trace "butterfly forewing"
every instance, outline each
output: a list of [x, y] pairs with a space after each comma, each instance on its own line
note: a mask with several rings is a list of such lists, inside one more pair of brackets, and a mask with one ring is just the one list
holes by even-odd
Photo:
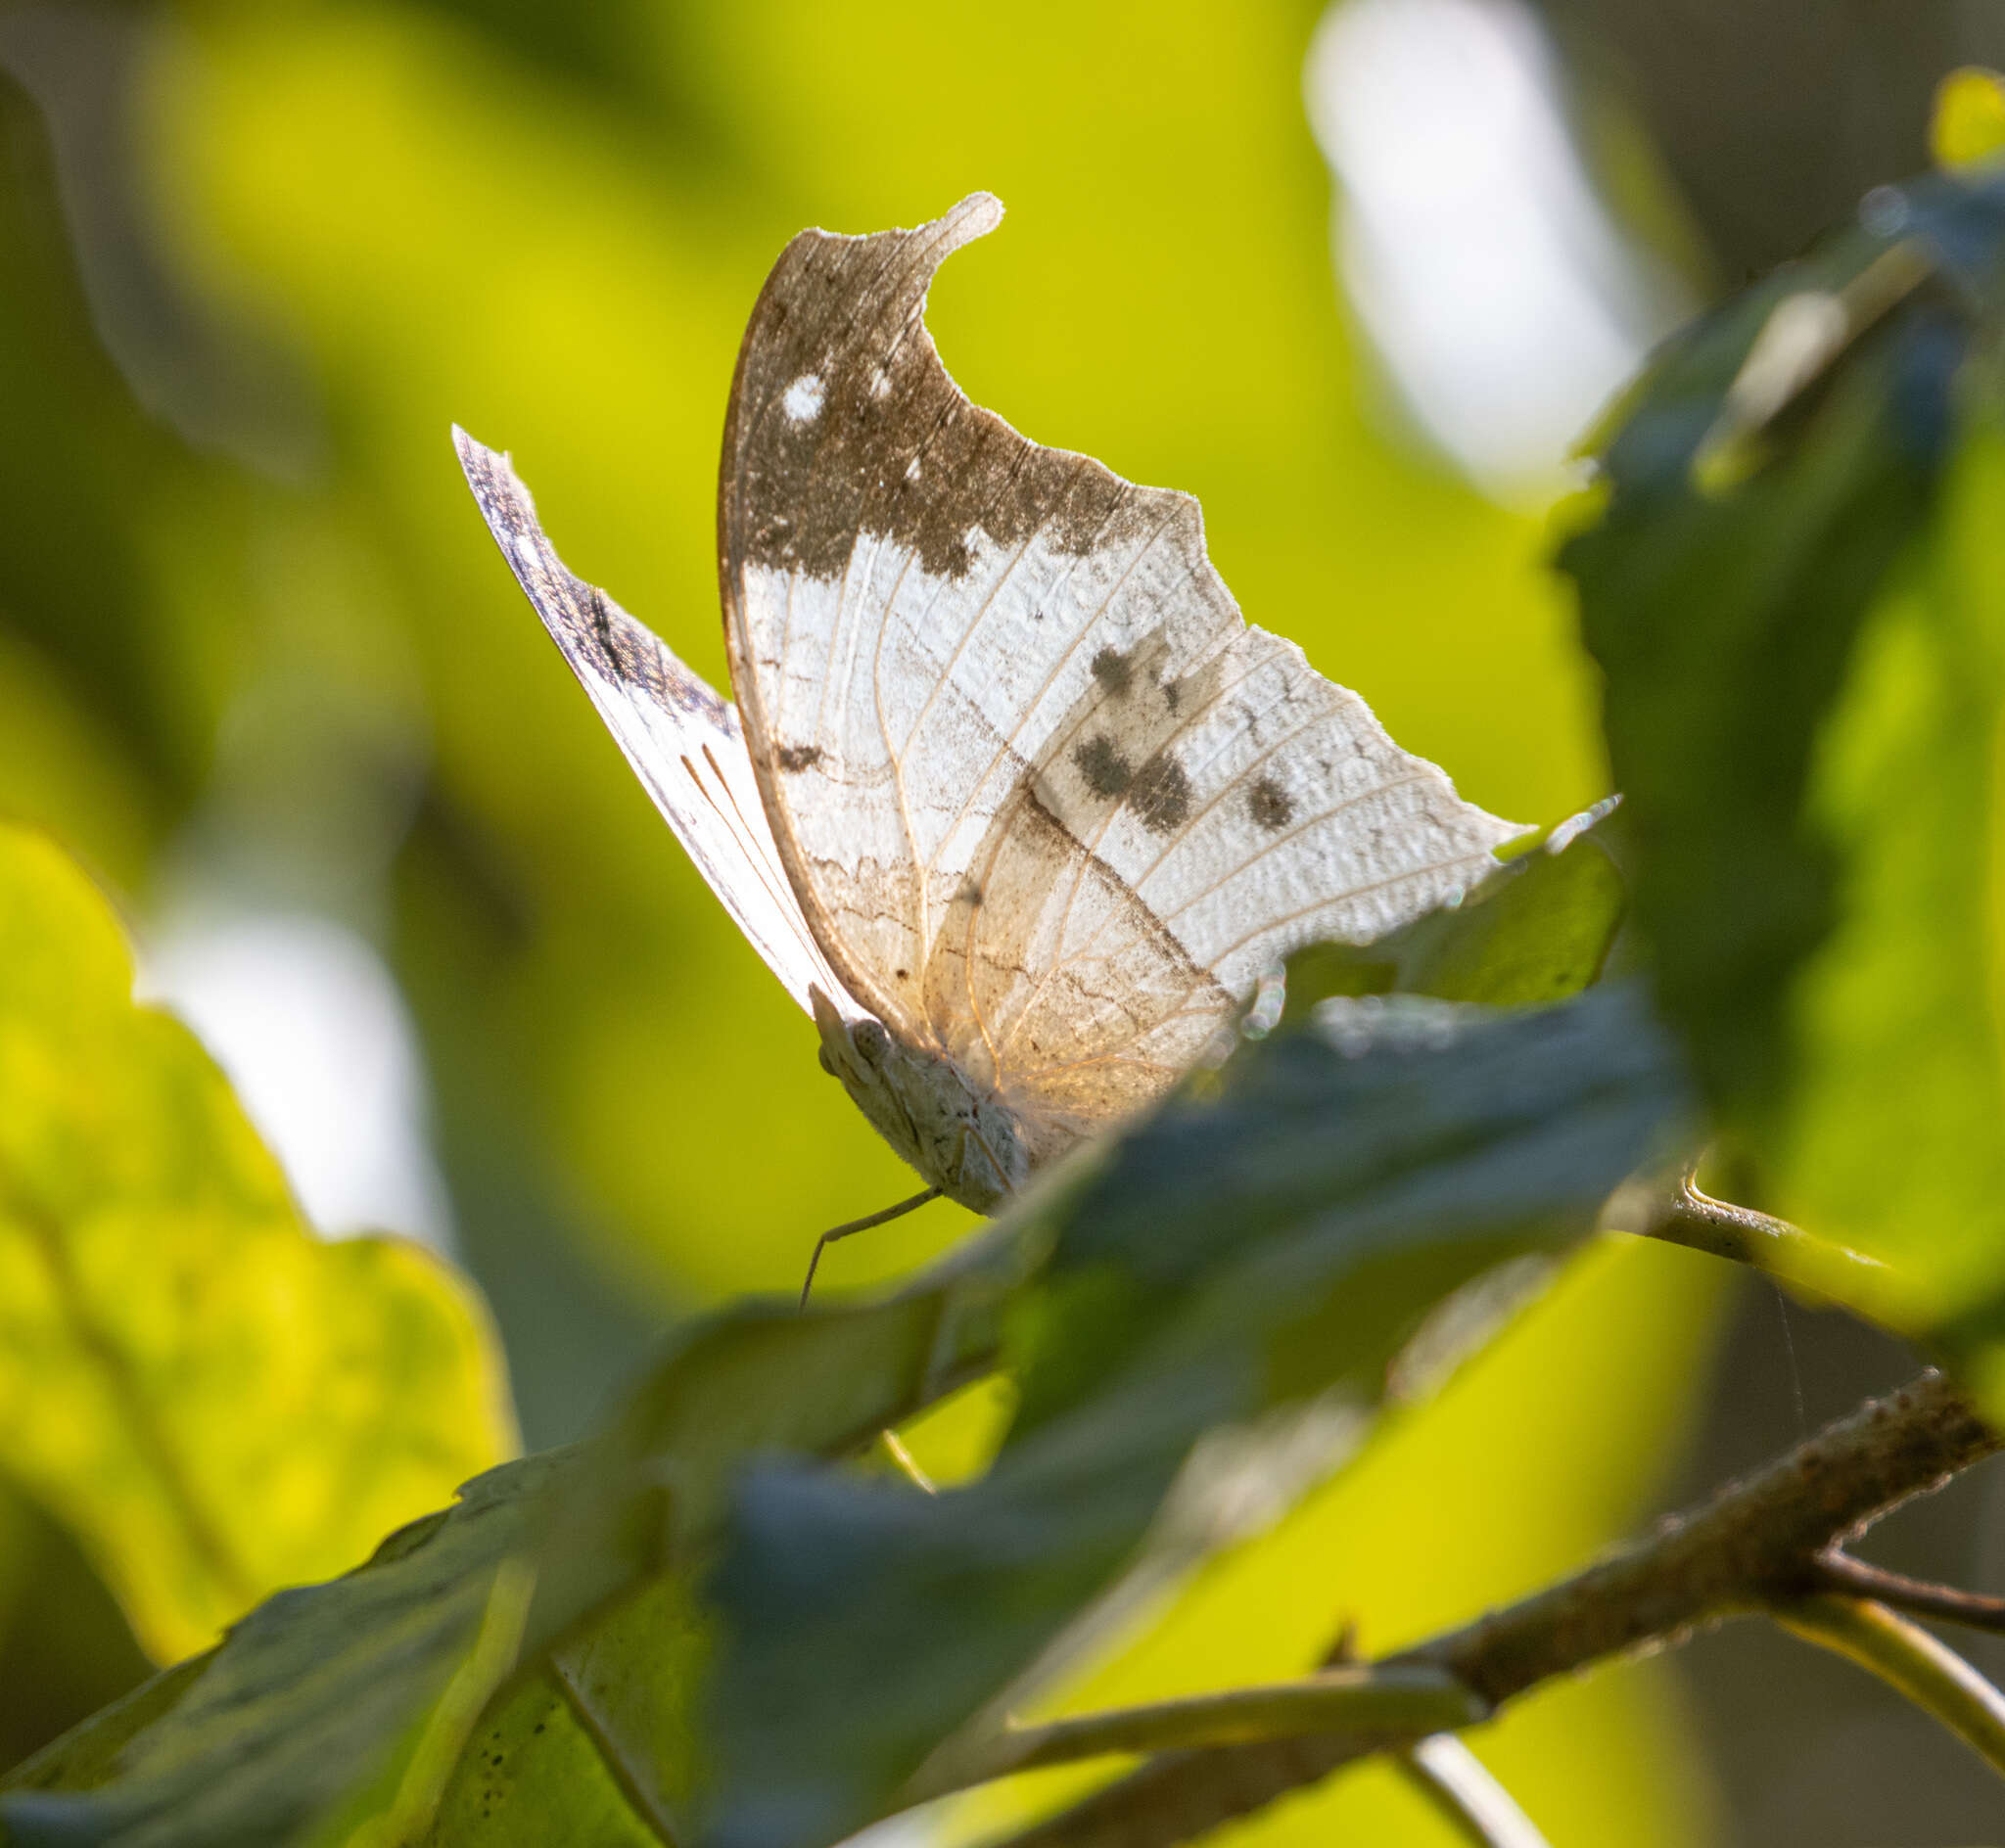
[[922, 320], [927, 287], [944, 256], [999, 222], [998, 203], [978, 194], [928, 227], [855, 239], [806, 232], [783, 253], [752, 315], [732, 391], [721, 481], [719, 548], [733, 682], [777, 849], [819, 947], [853, 993], [904, 1037], [940, 1050], [1029, 1117], [1040, 1156], [1164, 1088], [1281, 953], [1318, 937], [1367, 941], [1457, 896], [1516, 829], [1459, 800], [1442, 771], [1395, 747], [1361, 700], [1316, 673], [1293, 645], [1247, 625], [1207, 558], [1195, 500], [1124, 482], [1088, 457], [1034, 445], [953, 385]]
[[817, 987], [837, 1002], [846, 1000], [803, 917], [774, 845], [735, 712], [650, 632], [599, 590], [568, 572], [540, 529], [530, 493], [502, 456], [455, 429], [455, 443], [470, 485], [496, 542], [533, 605], [627, 758], [698, 868], [758, 952], [801, 1006], [811, 1010], [810, 990]]

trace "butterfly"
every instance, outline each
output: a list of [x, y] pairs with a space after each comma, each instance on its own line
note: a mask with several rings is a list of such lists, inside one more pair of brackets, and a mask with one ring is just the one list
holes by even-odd
[[1037, 445], [960, 393], [923, 321], [929, 283], [946, 256], [1001, 222], [1001, 203], [977, 193], [929, 225], [861, 237], [803, 231], [781, 254], [753, 308], [729, 393], [718, 502], [719, 564], [733, 705], [723, 700], [643, 625], [562, 565], [508, 459], [453, 432], [474, 496], [519, 582], [662, 813], [745, 936], [816, 1027], [822, 1064], [929, 1189], [893, 1212], [940, 1193], [985, 1213], [1082, 1140], [1159, 1096], [1199, 1058], [1282, 956], [1312, 940], [1371, 941], [1457, 898], [1496, 864], [1492, 850], [1522, 831], [1461, 800], [1440, 768], [1396, 747], [1360, 697], [1321, 676], [1294, 644], [1247, 624], [1207, 557], [1195, 499], [1124, 481], [1089, 456]]

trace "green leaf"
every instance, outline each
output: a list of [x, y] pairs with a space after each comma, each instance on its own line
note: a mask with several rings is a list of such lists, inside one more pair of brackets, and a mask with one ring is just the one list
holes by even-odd
[[1930, 134], [1931, 152], [1937, 165], [1947, 168], [1979, 165], [1998, 160], [2005, 152], [2005, 80], [1997, 71], [1967, 65], [1947, 73], [1936, 86]]
[[[778, 1842], [823, 1839], [885, 1809], [923, 1754], [994, 1693], [1119, 1574], [1201, 1435], [1335, 1385], [1359, 1407], [1376, 1398], [1388, 1359], [1440, 1297], [1508, 1255], [1557, 1245], [1589, 1225], [1604, 1195], [1675, 1126], [1685, 1098], [1675, 1063], [1628, 990], [1609, 989], [1558, 1009], [1506, 1013], [1430, 1006], [1419, 1021], [1375, 1014], [1366, 1040], [1329, 1023], [1271, 1035], [1120, 1138], [1050, 1178], [1012, 1217], [915, 1288], [883, 1303], [797, 1312], [755, 1303], [688, 1328], [603, 1441], [490, 1472], [455, 1508], [393, 1538], [361, 1571], [267, 1601], [213, 1650], [30, 1761], [0, 1799], [15, 1843], [301, 1841], [377, 1848], [417, 1840], [546, 1840], [557, 1817], [587, 1817], [606, 1842], [707, 1838]], [[1023, 1374], [1022, 1409], [990, 1475], [939, 1499], [830, 1463], [1007, 1353]], [[1237, 1442], [1277, 1481], [1255, 1438]]]
[[632, 1593], [658, 1571], [685, 1571], [707, 1558], [729, 1513], [731, 1492], [747, 1457], [770, 1452], [838, 1456], [862, 1451], [879, 1434], [993, 1367], [1001, 1351], [1003, 1308], [1028, 1260], [1024, 1242], [1004, 1232], [978, 1239], [902, 1293], [874, 1304], [841, 1305], [754, 1301], [685, 1326], [628, 1402], [595, 1452], [590, 1477], [568, 1488], [553, 1515], [531, 1622], [530, 1647], [539, 1647]]
[[1538, 845], [1509, 860], [1455, 904], [1428, 914], [1367, 946], [1321, 943], [1297, 952], [1288, 964], [1282, 1021], [1298, 1021], [1323, 998], [1399, 993], [1494, 1005], [1541, 1004], [1561, 1000], [1599, 980], [1623, 918], [1626, 897], [1621, 875], [1602, 834], [1614, 806], [1610, 801], [1563, 824]]
[[1009, 1347], [1021, 1375], [1022, 1409], [993, 1468], [978, 1484], [936, 1497], [775, 1456], [745, 1477], [711, 1589], [722, 1638], [711, 1703], [715, 1781], [706, 1838], [730, 1845], [829, 1841], [885, 1811], [927, 1753], [1022, 1672], [1131, 1558], [1199, 1436], [1312, 1393], [1369, 1408], [1381, 1390], [1386, 1364], [1432, 1304], [1506, 1257], [1561, 1245], [1588, 1227], [1607, 1192], [1676, 1127], [1685, 1097], [1675, 1061], [1629, 990], [1609, 989], [1558, 1008], [1516, 1014], [1424, 1006], [1417, 1016], [1375, 1011], [1367, 1034], [1329, 1021], [1256, 1041], [1111, 1145], [1093, 1172], [1011, 1215], [1027, 1236], [1054, 1236], [1050, 1261], [1011, 1311]]
[[[492, 1687], [512, 1665], [527, 1581], [506, 1565], [523, 1548], [545, 1483], [576, 1463], [562, 1454], [506, 1464], [468, 1485], [456, 1506], [389, 1538], [365, 1566], [329, 1584], [282, 1593], [246, 1617], [214, 1650], [173, 1670], [19, 1768], [0, 1785], [0, 1817], [11, 1848], [117, 1841], [194, 1843], [298, 1841], [367, 1779], [381, 1785], [361, 1807], [391, 1814], [413, 1807], [442, 1785]], [[500, 1648], [479, 1649], [484, 1625], [497, 1632]]]
[[1684, 1034], [1747, 1188], [1813, 1234], [1886, 1262], [1879, 1288], [1832, 1277], [1834, 1292], [1912, 1332], [1948, 1328], [2005, 1288], [2005, 1083], [2000, 1076], [1997, 740], [2005, 714], [2005, 613], [1995, 536], [2001, 480], [1993, 363], [2005, 254], [2005, 182], [1936, 181], [1874, 199], [1872, 223], [1696, 331], [1657, 370], [1609, 453], [1607, 512], [1562, 554], [1579, 586], [1585, 634], [1606, 674], [1605, 725], [1637, 855], [1635, 905], [1667, 1015]]
[[[515, 1688], [483, 1724], [457, 1764], [429, 1831], [417, 1839], [427, 1844], [535, 1844], [575, 1840], [598, 1848], [641, 1848], [678, 1839], [661, 1789], [648, 1774], [655, 1746], [688, 1738], [686, 1717], [676, 1713], [662, 1734], [630, 1740], [601, 1715], [591, 1695], [548, 1669]], [[655, 1686], [674, 1684], [640, 1625], [623, 1627]]]
[[[1704, 1330], [1735, 1279], [1723, 1266], [1651, 1239], [1595, 1239], [1437, 1392], [1396, 1395], [1354, 1462], [1193, 1573], [1155, 1588], [1145, 1621], [1123, 1624], [1016, 1713], [1025, 1722], [1172, 1697], [1194, 1689], [1282, 1680], [1309, 1669], [1348, 1622], [1369, 1656], [1452, 1627], [1611, 1548], [1661, 1505], [1688, 1452], [1689, 1422], [1713, 1381]], [[1686, 1848], [1716, 1840], [1676, 1665], [1661, 1656], [1547, 1689], [1470, 1736], [1484, 1757], [1557, 1843]], [[1389, 1773], [1359, 1768], [1235, 1825], [1233, 1848], [1301, 1848], [1301, 1844], [1446, 1844], [1417, 1824]], [[1100, 1765], [973, 1790], [932, 1827], [940, 1842], [993, 1842], [1105, 1780]]]
[[513, 1443], [500, 1370], [479, 1305], [462, 1281], [418, 1248], [386, 1238], [329, 1244], [313, 1238], [219, 1073], [178, 1021], [131, 1001], [132, 958], [106, 901], [49, 842], [29, 832], [0, 827], [0, 1463], [75, 1530], [150, 1650], [164, 1658], [199, 1647], [274, 1587], [339, 1570]]
[[997, 1355], [999, 1296], [1016, 1273], [1010, 1245], [992, 1240], [897, 1298], [864, 1306], [748, 1305], [688, 1326], [606, 1439], [506, 1465], [469, 1483], [458, 1505], [393, 1536], [363, 1569], [266, 1600], [215, 1649], [58, 1741], [0, 1785], [0, 1819], [12, 1844], [125, 1841], [347, 1843], [355, 1848], [454, 1840], [477, 1821], [498, 1840], [545, 1841], [553, 1815], [591, 1822], [594, 1840], [666, 1838], [672, 1815], [688, 1804], [696, 1776], [685, 1707], [708, 1649], [708, 1618], [690, 1599], [691, 1566], [713, 1548], [728, 1508], [727, 1485], [748, 1456], [765, 1451], [841, 1455], [950, 1391]]
[[1778, 1199], [1789, 1218], [1886, 1261], [1892, 1272], [1879, 1311], [1915, 1329], [1977, 1315], [2005, 1289], [2005, 1026], [1997, 981], [2005, 947], [2005, 895], [1996, 855], [2005, 831], [1998, 750], [2005, 714], [2005, 573], [1998, 558], [1997, 520], [2005, 489], [2005, 431], [1976, 431], [1958, 457], [1920, 580], [1882, 600], [1864, 624], [1850, 677], [1827, 717], [1806, 806], [1838, 858], [1837, 918], [1829, 938], [1795, 975], [1790, 993], [1797, 1077], [1767, 1156]]

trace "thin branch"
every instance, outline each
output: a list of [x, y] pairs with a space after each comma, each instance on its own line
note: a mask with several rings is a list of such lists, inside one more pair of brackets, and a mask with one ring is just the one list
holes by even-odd
[[1668, 1198], [1638, 1197], [1625, 1188], [1606, 1221], [1610, 1226], [1697, 1250], [1759, 1270], [1784, 1282], [1827, 1298], [1849, 1285], [1877, 1292], [1887, 1287], [1887, 1270], [1878, 1260], [1815, 1236], [1786, 1221], [1707, 1195], [1698, 1188], [1689, 1170]]
[[[1815, 1590], [1817, 1557], [1892, 1508], [2001, 1448], [1967, 1401], [1942, 1377], [1933, 1373], [1839, 1421], [1747, 1479], [1724, 1487], [1703, 1507], [1662, 1521], [1652, 1534], [1575, 1577], [1393, 1658], [1446, 1669], [1495, 1707], [1551, 1678], [1646, 1646], [1681, 1640], [1702, 1624], [1796, 1600]], [[1010, 1848], [1163, 1848], [1197, 1837], [1377, 1749], [1354, 1733], [1328, 1732], [1166, 1754], [1010, 1840]]]
[[912, 1802], [1004, 1776], [1110, 1754], [1135, 1754], [1342, 1731], [1386, 1745], [1414, 1740], [1487, 1718], [1486, 1705], [1449, 1673], [1430, 1664], [1360, 1665], [1328, 1669], [1300, 1680], [1073, 1716], [1041, 1725], [1014, 1727], [977, 1738], [920, 1771], [905, 1795]]
[[1833, 1548], [1815, 1561], [1815, 1580], [1819, 1588], [1839, 1594], [1870, 1599], [1916, 1616], [1995, 1634], [2005, 1634], [2005, 1597], [1971, 1592], [1934, 1582], [1915, 1579], [1858, 1559]]
[[1883, 1605], [1867, 1599], [1819, 1594], [1774, 1610], [1775, 1620], [1794, 1635], [1842, 1655], [1871, 1671], [1964, 1740], [1997, 1773], [2005, 1777], [2005, 1695], [1964, 1659], [1926, 1629]]
[[1426, 1797], [1441, 1816], [1460, 1830], [1474, 1848], [1551, 1848], [1544, 1836], [1503, 1785], [1459, 1736], [1446, 1732], [1435, 1734], [1397, 1755], [1397, 1762], [1415, 1787]]

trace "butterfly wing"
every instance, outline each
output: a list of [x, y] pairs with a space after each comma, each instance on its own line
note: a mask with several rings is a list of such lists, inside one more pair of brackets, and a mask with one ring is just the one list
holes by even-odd
[[504, 457], [455, 428], [454, 440], [465, 474], [494, 539], [531, 602], [624, 753], [698, 869], [761, 956], [803, 1009], [813, 1012], [810, 990], [818, 988], [847, 1013], [856, 1012], [828, 967], [793, 897], [768, 823], [736, 713], [637, 621], [564, 566], [540, 529], [532, 497]]
[[1130, 485], [1088, 457], [1037, 445], [965, 397], [945, 370], [922, 319], [928, 284], [946, 254], [999, 223], [1001, 205], [977, 194], [929, 226], [856, 239], [807, 232], [788, 245], [754, 309], [733, 384], [720, 487], [720, 555], [732, 678], [778, 852], [823, 954], [862, 1003], [914, 1042], [936, 1046], [1048, 1127], [1046, 1153], [1163, 1088], [1282, 953], [1316, 938], [1368, 941], [1459, 895], [1517, 829], [1458, 799], [1444, 772], [1396, 747], [1360, 698], [1318, 675], [1295, 646], [1247, 624], [1206, 556], [1198, 504], [1186, 494]]

